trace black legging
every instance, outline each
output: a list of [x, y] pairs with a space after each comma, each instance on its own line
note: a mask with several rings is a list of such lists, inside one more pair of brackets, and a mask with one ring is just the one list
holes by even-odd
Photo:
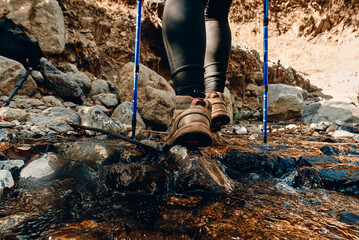
[[204, 97], [204, 93], [214, 91], [223, 92], [225, 86], [226, 74], [231, 43], [231, 34], [228, 22], [228, 13], [232, 0], [201, 0], [167, 0], [164, 10], [163, 17], [163, 36], [167, 54], [172, 74], [176, 95], [189, 95], [193, 97]]

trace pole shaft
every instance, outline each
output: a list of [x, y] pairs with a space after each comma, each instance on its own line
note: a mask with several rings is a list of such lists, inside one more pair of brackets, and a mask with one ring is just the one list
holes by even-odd
[[138, 0], [140, 1], [137, 1], [137, 7], [136, 28], [135, 46], [134, 67], [134, 73], [133, 90], [133, 94], [132, 115], [132, 138], [136, 137], [135, 136], [137, 114], [137, 95], [138, 83], [139, 67], [140, 49], [141, 29], [141, 20], [142, 4], [142, 0]]
[[15, 95], [17, 91], [21, 88], [22, 85], [28, 77], [32, 70], [33, 69], [29, 68], [19, 82], [15, 87], [15, 88], [6, 101], [5, 100], [2, 106], [3, 107], [9, 106], [10, 102]]
[[264, 0], [264, 22], [263, 20], [264, 28], [264, 51], [263, 72], [263, 138], [265, 145], [267, 142], [267, 115], [268, 95], [268, 27], [269, 23], [268, 12], [268, 1], [270, 0]]

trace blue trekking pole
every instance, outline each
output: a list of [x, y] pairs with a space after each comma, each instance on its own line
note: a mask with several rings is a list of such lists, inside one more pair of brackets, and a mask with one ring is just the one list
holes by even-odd
[[134, 74], [133, 91], [133, 95], [132, 116], [132, 138], [135, 138], [136, 125], [137, 111], [137, 94], [138, 84], [139, 66], [140, 44], [141, 24], [141, 18], [142, 0], [138, 0], [137, 3], [137, 7], [136, 28], [135, 46], [134, 67]]
[[268, 4], [269, 0], [264, 0], [264, 52], [263, 73], [263, 138], [264, 144], [267, 144], [267, 114], [268, 94], [268, 27], [269, 23], [268, 12]]

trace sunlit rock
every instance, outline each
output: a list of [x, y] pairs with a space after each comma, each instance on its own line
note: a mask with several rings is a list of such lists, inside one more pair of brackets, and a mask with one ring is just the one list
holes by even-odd
[[14, 186], [14, 181], [11, 172], [7, 170], [0, 170], [0, 196], [1, 194], [3, 189], [6, 187], [10, 188]]

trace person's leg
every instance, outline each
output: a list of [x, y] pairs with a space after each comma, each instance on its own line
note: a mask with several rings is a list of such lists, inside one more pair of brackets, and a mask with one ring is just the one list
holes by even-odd
[[225, 85], [228, 62], [231, 45], [231, 31], [228, 22], [228, 14], [232, 0], [209, 0], [209, 1], [205, 11], [206, 40], [207, 44], [205, 55], [205, 92], [208, 93], [215, 91], [223, 93]]
[[206, 146], [210, 145], [212, 141], [210, 129], [211, 121], [211, 104], [205, 99], [204, 86], [204, 60], [206, 45], [206, 38], [204, 12], [207, 0], [167, 0], [163, 15], [163, 37], [170, 66], [176, 94], [176, 105], [173, 118], [171, 130], [164, 144], [166, 148], [177, 144], [193, 146]]
[[211, 130], [214, 132], [220, 130], [222, 125], [229, 123], [230, 119], [224, 99], [223, 94], [225, 85], [228, 62], [231, 43], [231, 33], [228, 21], [228, 14], [232, 0], [209, 0], [205, 13], [206, 39], [207, 45], [205, 55], [205, 86], [206, 98], [212, 105], [212, 117]]
[[206, 4], [206, 0], [167, 0], [165, 6], [163, 14], [163, 37], [170, 66], [176, 95], [188, 95], [194, 97], [204, 97], [204, 60], [206, 45], [206, 31], [205, 26], [204, 11]]

